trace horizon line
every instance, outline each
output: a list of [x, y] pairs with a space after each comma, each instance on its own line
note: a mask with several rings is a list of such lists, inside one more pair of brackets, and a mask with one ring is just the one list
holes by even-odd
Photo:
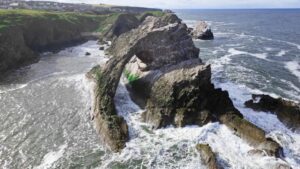
[[240, 9], [247, 10], [252, 10], [263, 9], [261, 10], [266, 9], [300, 9], [300, 7], [295, 7], [297, 8], [293, 7], [293, 8], [288, 7], [280, 8], [266, 7], [262, 8], [258, 7], [259, 8], [171, 8], [171, 10], [242, 10]]

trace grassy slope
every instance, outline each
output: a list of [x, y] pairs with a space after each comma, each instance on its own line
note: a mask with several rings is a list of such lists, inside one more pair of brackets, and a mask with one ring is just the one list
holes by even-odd
[[2, 31], [12, 26], [20, 25], [25, 24], [27, 19], [35, 19], [56, 20], [60, 20], [73, 23], [79, 23], [81, 18], [89, 18], [99, 22], [99, 27], [96, 31], [103, 31], [104, 29], [104, 25], [107, 25], [107, 23], [113, 22], [117, 16], [118, 14], [95, 15], [79, 13], [67, 12], [53, 12], [34, 10], [0, 10], [0, 31]]

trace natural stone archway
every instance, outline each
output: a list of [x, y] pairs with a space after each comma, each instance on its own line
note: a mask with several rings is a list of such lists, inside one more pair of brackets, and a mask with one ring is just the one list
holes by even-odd
[[122, 150], [125, 146], [126, 142], [129, 138], [128, 133], [128, 127], [125, 120], [117, 114], [114, 102], [114, 98], [119, 81], [125, 67], [134, 55], [146, 66], [142, 69], [150, 73], [141, 78], [141, 82], [147, 85], [146, 90], [144, 85], [141, 89], [150, 93], [147, 99], [147, 111], [143, 114], [143, 118], [146, 122], [151, 123], [157, 128], [163, 127], [172, 124], [178, 127], [192, 124], [203, 125], [211, 121], [218, 121], [224, 124], [230, 128], [239, 136], [245, 140], [251, 145], [271, 155], [280, 157], [282, 149], [279, 144], [272, 140], [266, 138], [265, 131], [244, 119], [242, 114], [235, 108], [229, 96], [228, 92], [220, 89], [215, 89], [210, 79], [211, 75], [210, 66], [202, 64], [201, 60], [198, 58], [199, 52], [188, 33], [186, 25], [181, 23], [181, 21], [172, 15], [166, 15], [160, 18], [152, 17], [148, 17], [138, 28], [123, 34], [113, 41], [111, 48], [107, 51], [113, 56], [104, 67], [93, 70], [96, 74], [97, 85], [95, 90], [95, 105], [94, 107], [96, 128], [102, 139], [112, 150], [117, 152]]
[[98, 70], [96, 75], [97, 85], [96, 90], [94, 111], [95, 113], [95, 121], [97, 130], [101, 135], [102, 140], [114, 151], [119, 151], [126, 146], [124, 145], [128, 139], [128, 128], [124, 119], [117, 114], [114, 103], [114, 98], [117, 87], [125, 66], [134, 55], [145, 61], [148, 69], [154, 69], [169, 65], [175, 64], [187, 60], [194, 58], [198, 58], [199, 53], [199, 49], [195, 47], [193, 42], [187, 31], [187, 26], [178, 19], [176, 23], [174, 15], [166, 15], [160, 18], [152, 17], [147, 17], [146, 19], [138, 28], [124, 34], [115, 40], [108, 52], [113, 56], [101, 70]]

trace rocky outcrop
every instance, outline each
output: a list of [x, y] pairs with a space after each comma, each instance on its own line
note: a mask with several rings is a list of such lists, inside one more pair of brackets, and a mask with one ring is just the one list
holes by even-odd
[[198, 144], [197, 143], [196, 148], [200, 154], [201, 160], [208, 168], [209, 169], [220, 169], [223, 167], [218, 166], [216, 157], [210, 146], [207, 144]]
[[130, 14], [120, 14], [116, 20], [113, 24], [108, 30], [105, 34], [104, 32], [104, 37], [108, 39], [112, 39], [118, 37], [122, 34], [127, 32], [138, 27], [140, 23], [140, 21], [134, 16], [136, 15]]
[[293, 130], [299, 130], [300, 128], [300, 105], [297, 103], [280, 98], [276, 99], [270, 96], [266, 95], [252, 95], [252, 100], [246, 101], [245, 103], [246, 107], [248, 107], [253, 109], [257, 111], [261, 111], [270, 112], [276, 114], [279, 120], [287, 126]]
[[39, 58], [38, 52], [58, 50], [64, 47], [76, 44], [84, 41], [92, 37], [88, 37], [81, 33], [85, 32], [89, 32], [95, 30], [99, 26], [100, 21], [95, 18], [89, 17], [80, 16], [76, 16], [80, 22], [73, 22], [66, 20], [55, 19], [51, 19], [51, 17], [55, 18], [55, 16], [33, 17], [28, 17], [23, 16], [22, 21], [24, 23], [10, 26], [9, 29], [1, 30], [0, 35], [0, 71], [1, 73], [11, 69], [17, 68], [24, 65], [32, 63], [38, 60]]
[[[107, 52], [113, 56], [101, 69], [95, 69], [96, 74], [94, 77], [97, 81], [95, 101], [95, 122], [98, 130], [101, 136], [113, 151], [119, 151], [123, 148], [128, 137], [128, 131], [124, 120], [117, 114], [114, 103], [114, 97], [121, 76], [124, 70], [129, 75], [135, 74], [138, 78], [130, 82], [131, 92], [141, 96], [147, 111], [142, 114], [144, 121], [152, 124], [156, 128], [160, 128], [169, 125], [174, 125], [178, 127], [194, 124], [201, 126], [211, 121], [219, 121], [231, 128], [239, 136], [247, 141], [252, 145], [261, 149], [263, 147], [273, 155], [281, 154], [279, 152], [281, 147], [277, 144], [277, 146], [267, 139], [264, 131], [253, 124], [244, 119], [242, 115], [234, 106], [227, 91], [223, 91], [215, 88], [211, 81], [211, 71], [209, 65], [204, 65], [199, 57], [199, 50], [195, 47], [191, 37], [188, 33], [187, 28], [175, 14], [166, 14], [162, 17], [158, 17], [148, 16], [142, 24], [137, 28], [125, 33], [121, 34], [118, 38], [114, 39], [111, 46]], [[107, 127], [109, 123], [111, 127]]]
[[196, 29], [190, 30], [191, 34], [192, 37], [196, 39], [209, 40], [215, 39], [214, 38], [214, 36], [211, 30], [211, 29], [206, 22], [202, 21], [198, 22], [195, 28]]
[[149, 16], [155, 16], [151, 13], [145, 13], [139, 18], [141, 19], [139, 19], [141, 23], [145, 21], [145, 19]]
[[114, 41], [109, 51], [113, 56], [102, 69], [96, 69], [92, 70], [97, 73], [95, 76], [97, 83], [95, 91], [95, 101], [94, 112], [96, 127], [105, 143], [114, 151], [119, 151], [124, 147], [128, 137], [128, 131], [123, 118], [118, 116], [114, 104], [114, 96], [121, 76], [125, 66], [134, 55], [135, 55], [146, 63], [149, 69], [158, 68], [169, 64], [176, 63], [193, 58], [198, 58], [199, 51], [193, 44], [192, 40], [186, 31], [186, 25], [176, 22], [175, 24], [173, 15], [169, 15], [161, 18], [152, 17], [148, 17], [139, 27], [121, 35], [116, 39]]

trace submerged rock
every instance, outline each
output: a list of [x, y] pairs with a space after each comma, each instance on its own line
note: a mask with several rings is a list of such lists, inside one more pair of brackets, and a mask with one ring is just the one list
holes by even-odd
[[209, 169], [220, 169], [223, 167], [218, 166], [216, 157], [210, 146], [207, 144], [198, 144], [197, 143], [196, 148], [200, 154], [201, 160], [208, 168]]
[[300, 105], [296, 103], [291, 101], [285, 100], [281, 98], [276, 99], [268, 95], [252, 95], [252, 99], [248, 101], [245, 102], [246, 107], [251, 108], [257, 111], [260, 111], [271, 112], [277, 115], [278, 119], [293, 130], [299, 130], [300, 128]]
[[192, 38], [205, 40], [210, 40], [214, 39], [214, 36], [211, 30], [211, 29], [206, 22], [202, 21], [201, 21], [199, 22], [198, 22], [194, 30], [189, 30], [191, 31], [191, 35], [194, 37]]

